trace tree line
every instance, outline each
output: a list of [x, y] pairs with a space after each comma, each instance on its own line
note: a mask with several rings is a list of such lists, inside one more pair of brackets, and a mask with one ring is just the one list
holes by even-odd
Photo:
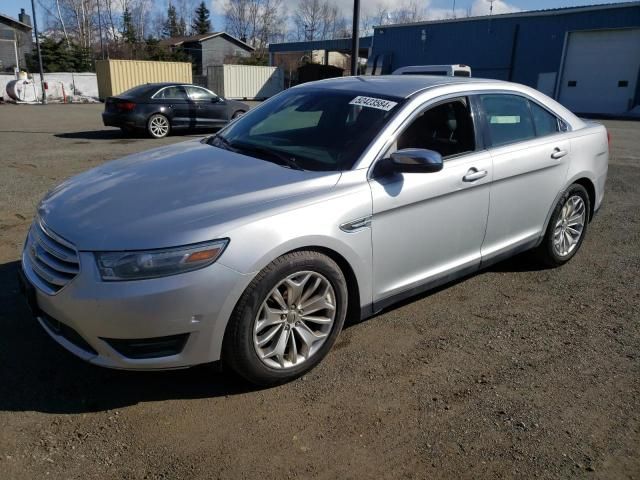
[[[168, 48], [164, 39], [208, 33], [214, 31], [225, 31], [255, 48], [255, 53], [249, 62], [258, 64], [267, 62], [269, 43], [274, 42], [343, 38], [351, 36], [351, 10], [345, 12], [330, 0], [298, 0], [293, 8], [283, 0], [221, 0], [222, 21], [220, 25], [213, 25], [209, 2], [190, 0], [171, 0], [162, 11], [153, 0], [36, 0], [45, 18], [45, 26], [41, 34], [44, 70], [92, 70], [93, 60], [101, 58], [162, 60], [188, 61], [188, 54], [178, 48]], [[415, 22], [426, 18], [427, 12], [418, 0], [400, 0], [393, 9], [380, 4], [375, 12], [361, 19], [361, 34], [370, 34], [374, 25]], [[30, 68], [37, 68], [37, 60], [31, 57]]]

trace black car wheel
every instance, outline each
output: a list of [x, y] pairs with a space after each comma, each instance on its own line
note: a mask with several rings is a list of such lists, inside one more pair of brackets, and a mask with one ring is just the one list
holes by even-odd
[[253, 384], [265, 386], [280, 384], [298, 377], [309, 371], [323, 359], [331, 348], [343, 326], [348, 306], [348, 295], [345, 278], [339, 266], [329, 257], [314, 251], [297, 251], [282, 256], [263, 269], [254, 279], [240, 299], [228, 324], [223, 343], [222, 362]]
[[147, 130], [150, 136], [154, 138], [161, 138], [165, 137], [169, 134], [170, 130], [170, 124], [169, 119], [165, 116], [161, 114], [153, 114], [149, 119], [147, 125]]
[[235, 112], [234, 112], [232, 116], [232, 120], [240, 117], [246, 113], [245, 111], [240, 110]]

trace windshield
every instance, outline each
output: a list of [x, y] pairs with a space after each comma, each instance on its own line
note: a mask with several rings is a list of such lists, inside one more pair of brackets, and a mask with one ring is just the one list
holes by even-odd
[[228, 126], [209, 142], [213, 145], [277, 163], [290, 168], [323, 171], [341, 171], [350, 169], [381, 129], [401, 106], [402, 99], [384, 96], [368, 97], [352, 91], [340, 91], [304, 88], [289, 90], [269, 101], [259, 108], [246, 114]]

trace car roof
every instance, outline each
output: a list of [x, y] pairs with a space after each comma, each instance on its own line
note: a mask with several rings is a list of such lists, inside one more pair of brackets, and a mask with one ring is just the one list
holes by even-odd
[[375, 76], [341, 77], [322, 80], [308, 84], [304, 84], [296, 88], [313, 87], [326, 89], [356, 91], [366, 94], [393, 96], [401, 98], [407, 98], [419, 92], [427, 89], [455, 84], [469, 84], [492, 83], [501, 82], [496, 80], [467, 77], [463, 77], [428, 75], [381, 75]]
[[145, 84], [151, 87], [160, 87], [173, 86], [188, 85], [190, 84], [175, 82], [160, 82], [158, 83], [149, 83]]

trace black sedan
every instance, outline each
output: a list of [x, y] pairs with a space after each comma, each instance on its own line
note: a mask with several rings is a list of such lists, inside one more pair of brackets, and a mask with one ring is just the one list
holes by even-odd
[[118, 127], [127, 132], [144, 129], [154, 138], [166, 137], [172, 130], [196, 128], [213, 128], [220, 127], [249, 110], [249, 106], [241, 102], [223, 98], [200, 86], [174, 83], [156, 83], [137, 86], [116, 96], [107, 98], [102, 116], [104, 125]]

